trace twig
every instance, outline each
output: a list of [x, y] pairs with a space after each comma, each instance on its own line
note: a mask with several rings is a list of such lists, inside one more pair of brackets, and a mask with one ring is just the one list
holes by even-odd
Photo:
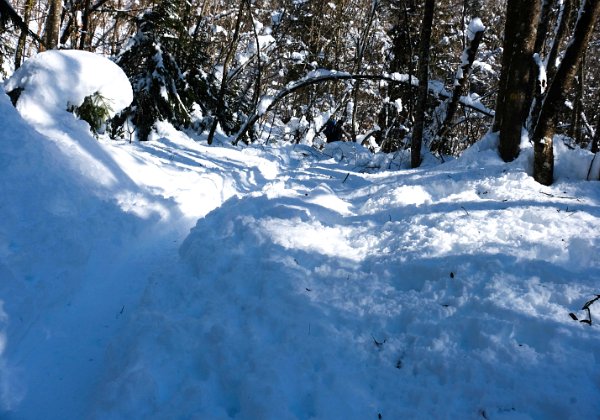
[[553, 198], [565, 199], [569, 199], [574, 200], [581, 201], [580, 199], [576, 197], [566, 196], [557, 196], [550, 193], [542, 192], [544, 191], [539, 191], [540, 193]]
[[596, 297], [588, 301], [583, 305], [582, 310], [586, 311], [587, 315], [587, 319], [579, 320], [577, 316], [573, 313], [569, 313], [569, 315], [573, 320], [578, 321], [582, 323], [588, 324], [590, 327], [592, 324], [592, 319], [590, 307], [591, 305], [600, 300], [600, 295], [596, 295]]

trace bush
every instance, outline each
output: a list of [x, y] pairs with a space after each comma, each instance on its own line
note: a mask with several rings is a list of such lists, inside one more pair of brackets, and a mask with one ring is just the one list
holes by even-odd
[[69, 106], [68, 111], [73, 112], [76, 116], [85, 121], [89, 124], [92, 132], [96, 136], [104, 132], [105, 124], [109, 119], [113, 111], [108, 99], [96, 91], [95, 93], [86, 97], [80, 106]]

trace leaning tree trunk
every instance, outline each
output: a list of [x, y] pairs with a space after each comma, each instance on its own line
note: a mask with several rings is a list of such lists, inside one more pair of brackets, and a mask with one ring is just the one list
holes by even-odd
[[544, 51], [549, 28], [550, 17], [554, 3], [554, 0], [542, 0], [541, 11], [540, 10], [539, 20], [534, 47], [534, 51], [541, 56]]
[[540, 112], [540, 116], [536, 125], [533, 137], [534, 147], [534, 179], [544, 185], [550, 185], [553, 181], [554, 158], [553, 151], [553, 137], [555, 133], [558, 113], [566, 92], [570, 89], [590, 39], [596, 21], [600, 12], [600, 0], [583, 0], [573, 36], [566, 50], [549, 89]]
[[460, 98], [467, 93], [466, 89], [469, 76], [480, 43], [483, 37], [485, 28], [479, 18], [473, 18], [468, 27], [468, 37], [469, 43], [461, 55], [462, 62], [456, 75], [454, 83], [454, 88], [452, 96], [448, 104], [445, 117], [439, 130], [436, 136], [443, 141], [448, 133], [457, 110]]
[[564, 0], [559, 12], [558, 20], [555, 37], [552, 44], [549, 54], [548, 53], [546, 68], [548, 81], [551, 82], [556, 72], [557, 66], [557, 60], [563, 44], [568, 35], [568, 32], [572, 16], [573, 2], [575, 0]]
[[499, 151], [502, 158], [506, 162], [514, 160], [519, 154], [523, 126], [528, 116], [533, 86], [532, 76], [534, 47], [540, 10], [540, 4], [538, 0], [508, 0], [507, 5], [504, 46], [501, 75], [493, 131], [499, 131]]
[[575, 97], [572, 103], [572, 109], [571, 120], [569, 130], [569, 136], [574, 140], [575, 144], [581, 145], [583, 137], [584, 113], [583, 104], [585, 89], [585, 51], [578, 68], [578, 74], [576, 78]]
[[419, 85], [417, 95], [417, 99], [415, 119], [411, 141], [411, 167], [416, 169], [421, 163], [421, 149], [423, 138], [425, 111], [427, 103], [428, 89], [428, 72], [430, 57], [430, 47], [435, 1], [433, 0], [425, 0], [424, 13], [421, 29], [419, 48], [419, 56], [418, 73]]
[[[26, 45], [26, 40], [29, 32], [28, 28], [26, 31], [24, 28], [21, 31], [15, 53], [15, 69], [20, 67], [22, 62]], [[24, 7], [23, 16], [23, 20], [24, 24], [28, 26], [29, 22], [31, 18], [31, 14], [34, 6], [35, 0], [27, 0]]]
[[[565, 0], [560, 7], [555, 28], [555, 35], [547, 57], [545, 60], [546, 85], [550, 85], [556, 72], [557, 64], [557, 59], [560, 49], [564, 42], [567, 36], [570, 19], [573, 0]], [[536, 86], [536, 93], [530, 110], [529, 125], [529, 131], [532, 135], [538, 120], [543, 102], [544, 94], [542, 86]]]

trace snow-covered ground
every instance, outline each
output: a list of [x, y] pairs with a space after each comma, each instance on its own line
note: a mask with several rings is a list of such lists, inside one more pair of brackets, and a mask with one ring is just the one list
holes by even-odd
[[306, 146], [208, 147], [203, 139], [193, 139], [163, 123], [152, 142], [131, 144], [92, 137], [86, 125], [55, 103], [42, 120], [35, 99], [16, 110], [4, 93], [0, 96], [0, 418], [13, 419], [395, 419], [408, 418], [563, 419], [597, 418], [600, 413], [600, 303], [591, 306], [592, 326], [572, 320], [569, 313], [586, 320], [582, 305], [600, 293], [600, 192], [597, 182], [584, 181], [591, 156], [557, 146], [557, 182], [551, 187], [540, 186], [528, 174], [532, 149], [525, 149], [517, 161], [506, 165], [497, 156], [491, 135], [455, 161], [402, 171], [365, 170], [369, 156], [356, 147], [337, 143], [320, 152]]

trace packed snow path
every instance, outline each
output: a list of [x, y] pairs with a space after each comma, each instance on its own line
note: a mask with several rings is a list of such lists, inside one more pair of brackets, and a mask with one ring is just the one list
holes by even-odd
[[[599, 290], [600, 196], [596, 183], [564, 180], [549, 188], [539, 186], [523, 171], [528, 153], [511, 165], [502, 164], [491, 149], [477, 147], [458, 161], [413, 171], [361, 173], [369, 159], [358, 149], [334, 144], [322, 154], [303, 146], [236, 148], [207, 147], [164, 125], [155, 141], [141, 145], [94, 140], [78, 120], [64, 118], [35, 132], [2, 97], [3, 122], [0, 185], [4, 203], [0, 207], [1, 341], [0, 378], [1, 416], [8, 419], [327, 418], [585, 418], [600, 413], [600, 337], [598, 325], [588, 326], [568, 318]], [[570, 172], [567, 154], [558, 166]]]

